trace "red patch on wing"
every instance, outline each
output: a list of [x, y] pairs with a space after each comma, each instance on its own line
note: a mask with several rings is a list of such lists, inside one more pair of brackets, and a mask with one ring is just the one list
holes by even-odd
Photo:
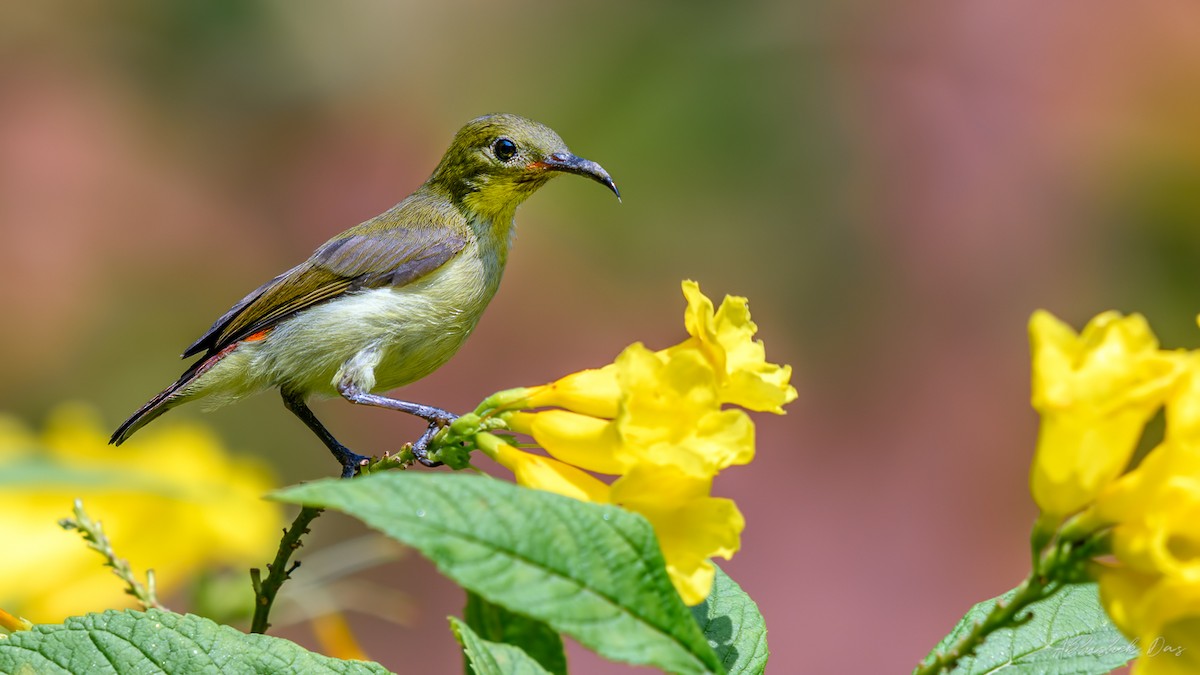
[[267, 337], [267, 335], [273, 330], [269, 328], [257, 332], [241, 340], [241, 342], [252, 342], [259, 341]]
[[220, 360], [232, 352], [244, 343], [260, 341], [267, 337], [274, 328], [268, 328], [257, 332], [239, 341], [225, 347], [218, 352], [210, 356], [201, 362], [192, 376], [192, 380], [202, 375], [217, 364]]

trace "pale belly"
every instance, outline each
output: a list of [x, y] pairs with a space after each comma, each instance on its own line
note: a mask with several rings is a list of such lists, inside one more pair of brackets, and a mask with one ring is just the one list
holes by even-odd
[[499, 274], [489, 275], [476, 256], [460, 255], [436, 272], [407, 286], [358, 292], [312, 307], [278, 325], [262, 341], [242, 343], [186, 389], [187, 399], [204, 398], [208, 408], [219, 406], [268, 388], [282, 387], [312, 395], [337, 396], [337, 382], [348, 381], [365, 391], [384, 391], [414, 382], [447, 363], [471, 333], [498, 286]]

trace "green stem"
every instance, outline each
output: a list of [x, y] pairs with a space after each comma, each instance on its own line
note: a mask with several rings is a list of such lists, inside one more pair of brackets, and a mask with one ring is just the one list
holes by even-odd
[[300, 510], [290, 528], [285, 529], [273, 562], [267, 565], [268, 575], [265, 581], [261, 579], [261, 571], [257, 568], [251, 569], [252, 582], [255, 593], [255, 610], [251, 625], [251, 633], [264, 633], [270, 626], [268, 619], [274, 600], [283, 583], [290, 578], [290, 573], [299, 565], [299, 561], [289, 568], [288, 563], [293, 553], [302, 546], [301, 537], [309, 532], [308, 525], [324, 511], [320, 508], [306, 506]]
[[932, 675], [952, 670], [960, 660], [973, 654], [990, 634], [999, 629], [1017, 626], [1031, 619], [1033, 614], [1019, 615], [1030, 605], [1051, 596], [1066, 585], [1086, 580], [1086, 562], [1110, 551], [1110, 533], [1105, 530], [1093, 531], [1083, 537], [1077, 528], [1071, 532], [1072, 538], [1064, 538], [1063, 533], [1071, 528], [1063, 528], [1061, 521], [1051, 522], [1039, 519], [1032, 533], [1033, 571], [1014, 591], [1014, 595], [1006, 600], [998, 600], [985, 617], [973, 625], [970, 631], [948, 648], [931, 655], [914, 669], [913, 675]]
[[134, 597], [144, 609], [167, 609], [157, 600], [155, 578], [152, 570], [147, 572], [148, 585], [144, 585], [138, 581], [131, 567], [127, 561], [117, 556], [113, 547], [104, 530], [101, 522], [92, 520], [84, 510], [82, 500], [76, 499], [73, 506], [74, 519], [66, 518], [60, 520], [59, 525], [65, 529], [78, 531], [90, 547], [105, 558], [105, 565], [111, 568], [116, 576], [126, 584], [126, 593]]
[[1011, 627], [1027, 620], [1032, 616], [1018, 618], [1019, 614], [1028, 606], [1047, 597], [1056, 590], [1058, 585], [1034, 573], [1025, 579], [1015, 590], [1015, 594], [1007, 600], [998, 600], [984, 619], [975, 623], [969, 632], [948, 648], [933, 655], [933, 659], [920, 663], [914, 671], [912, 675], [934, 675], [951, 670], [960, 660], [973, 654], [989, 635], [997, 629]]

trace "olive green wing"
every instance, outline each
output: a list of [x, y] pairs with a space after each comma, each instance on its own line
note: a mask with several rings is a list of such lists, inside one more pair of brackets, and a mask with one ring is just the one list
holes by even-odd
[[365, 233], [355, 228], [321, 246], [309, 260], [276, 277], [249, 294], [222, 316], [195, 342], [183, 353], [184, 358], [203, 352], [214, 353], [230, 345], [271, 327], [302, 310], [355, 291], [388, 286], [397, 287], [410, 283], [438, 269], [466, 246], [467, 236], [447, 228], [430, 226], [423, 228], [400, 228]]

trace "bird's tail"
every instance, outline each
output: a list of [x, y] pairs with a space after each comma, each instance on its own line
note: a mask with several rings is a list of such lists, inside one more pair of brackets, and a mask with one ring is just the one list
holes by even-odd
[[170, 409], [169, 401], [176, 392], [180, 384], [177, 382], [158, 394], [134, 413], [117, 428], [108, 442], [119, 446], [131, 435], [145, 425]]
[[174, 383], [155, 396], [135, 412], [117, 428], [110, 439], [109, 443], [118, 446], [139, 429], [174, 407], [194, 398], [186, 394], [185, 388], [211, 367], [224, 354], [220, 353], [196, 362]]

